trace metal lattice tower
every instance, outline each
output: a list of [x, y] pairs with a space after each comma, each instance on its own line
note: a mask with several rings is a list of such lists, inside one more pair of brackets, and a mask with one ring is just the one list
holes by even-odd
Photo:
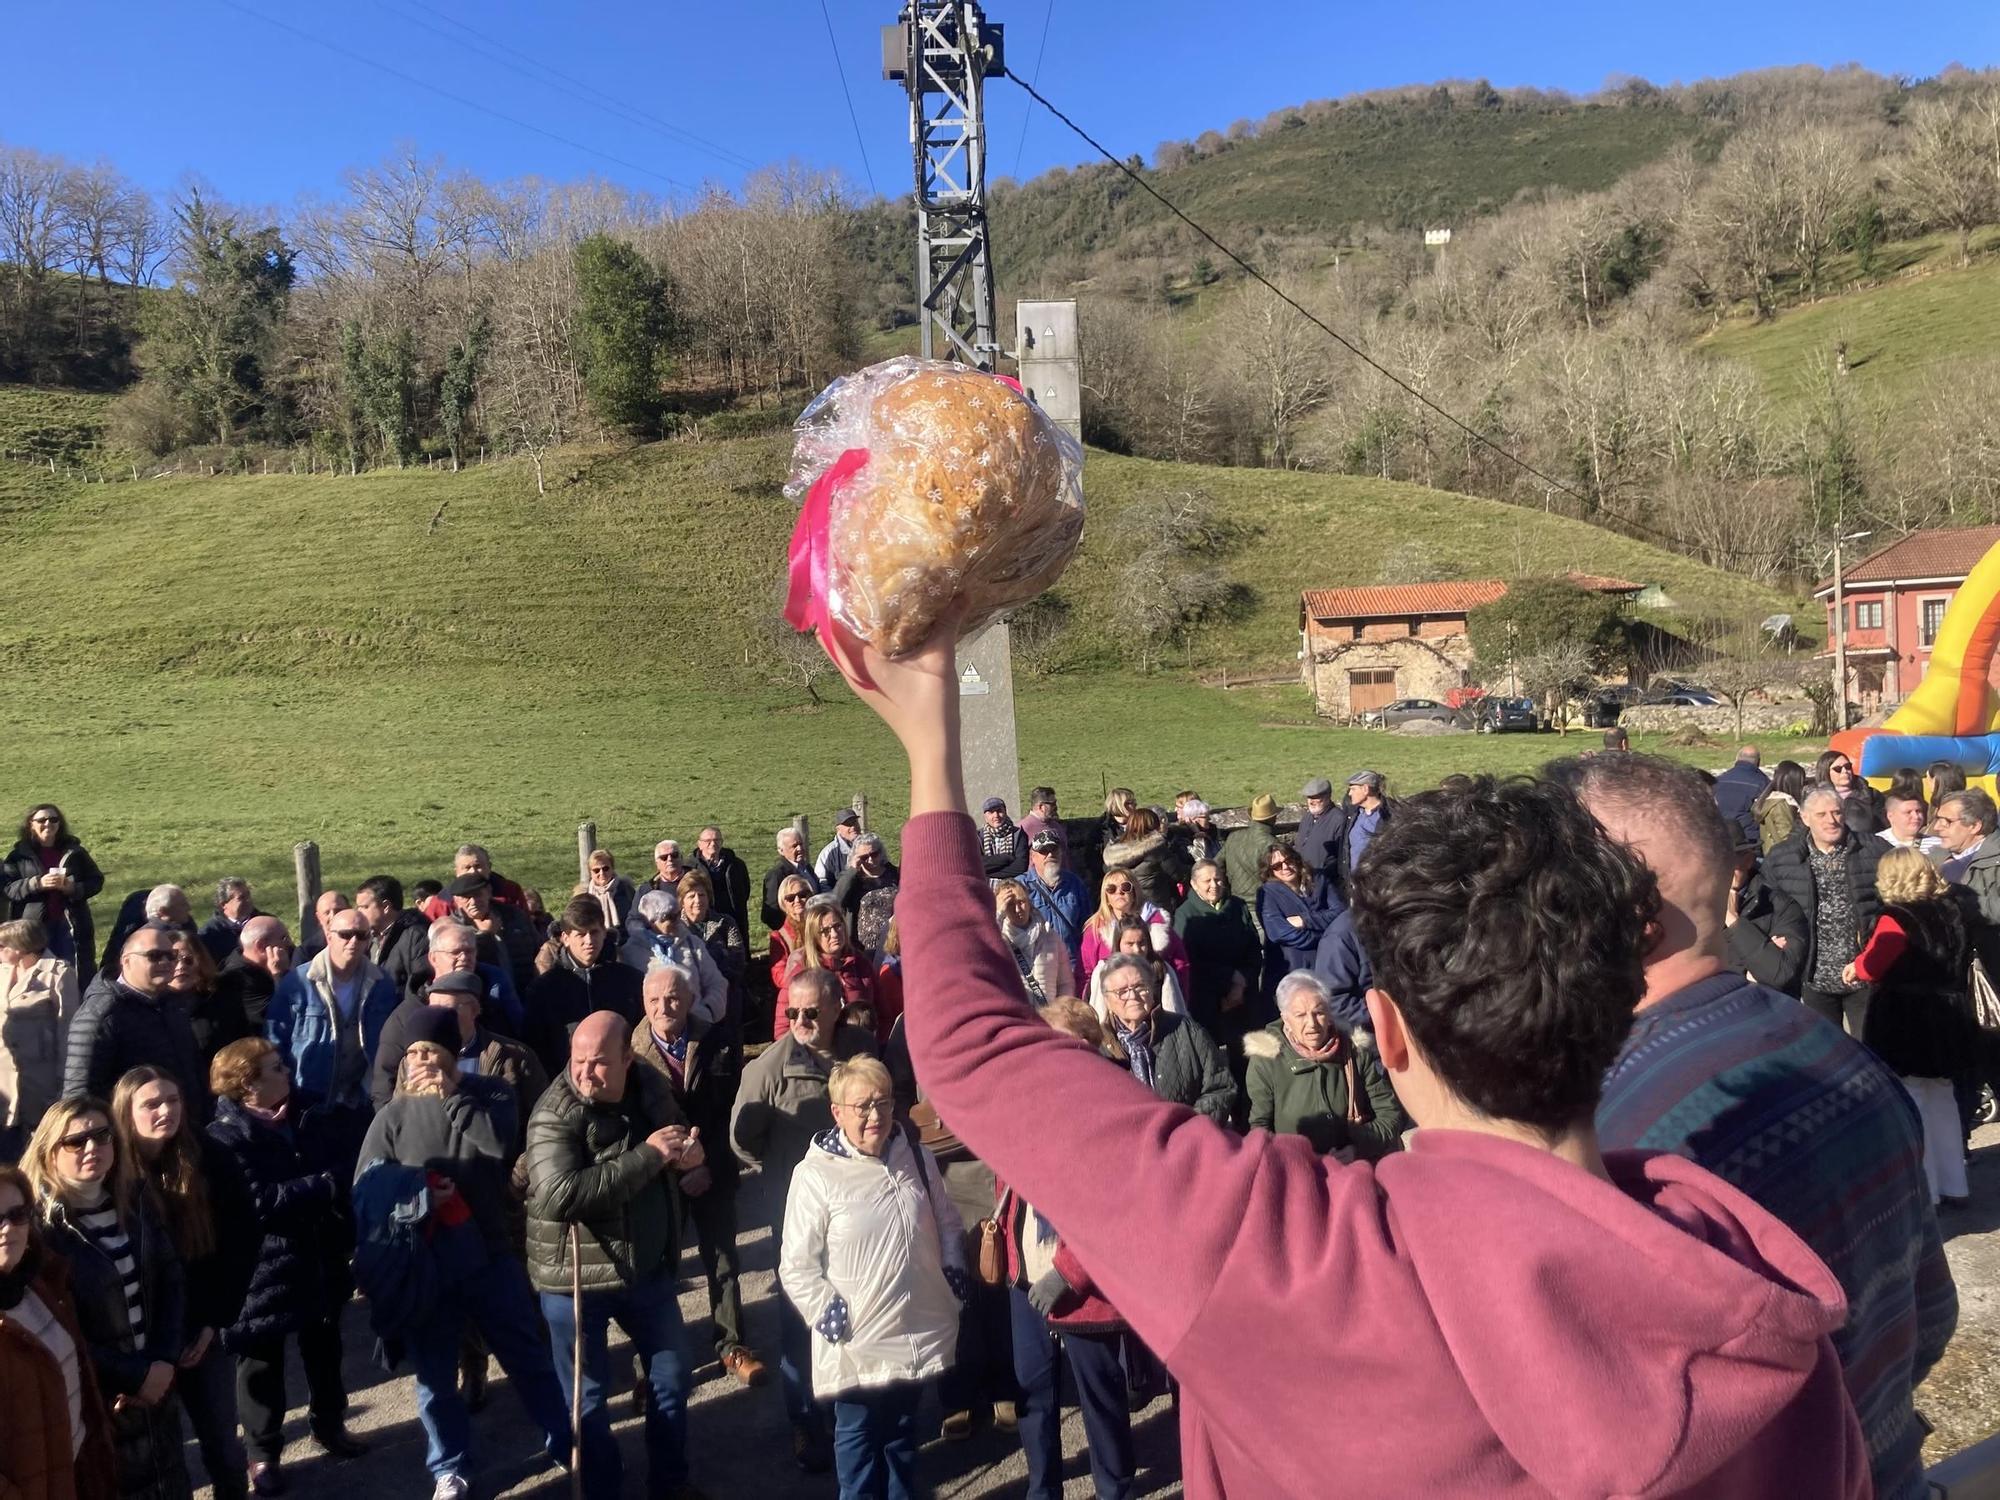
[[1003, 27], [988, 23], [974, 0], [906, 0], [900, 23], [883, 29], [884, 77], [904, 83], [908, 94], [918, 233], [916, 275], [923, 356], [952, 358], [991, 371], [1000, 357], [987, 222], [984, 80], [1004, 73]]

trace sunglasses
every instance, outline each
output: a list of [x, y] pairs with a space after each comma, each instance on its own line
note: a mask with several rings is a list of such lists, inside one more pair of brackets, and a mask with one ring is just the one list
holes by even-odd
[[24, 1202], [0, 1211], [0, 1227], [14, 1228], [25, 1227], [30, 1221], [32, 1212]]
[[818, 1007], [804, 1008], [788, 1008], [785, 1013], [788, 1021], [800, 1021], [817, 1022], [821, 1015], [821, 1011]]
[[1104, 888], [1105, 892], [1111, 894], [1130, 893], [1135, 888], [1127, 882], [1122, 884], [1107, 884]]
[[92, 1146], [106, 1145], [111, 1141], [113, 1133], [109, 1124], [86, 1130], [77, 1134], [60, 1138], [58, 1144], [61, 1149], [78, 1154]]
[[346, 929], [331, 930], [329, 935], [333, 938], [345, 941], [357, 941], [369, 935], [367, 928], [352, 928]]
[[781, 897], [782, 904], [798, 904], [803, 903], [807, 900], [807, 896], [803, 893], [795, 893]]
[[135, 955], [150, 964], [157, 964], [162, 965], [172, 963], [176, 956], [174, 948], [167, 949], [139, 950]]

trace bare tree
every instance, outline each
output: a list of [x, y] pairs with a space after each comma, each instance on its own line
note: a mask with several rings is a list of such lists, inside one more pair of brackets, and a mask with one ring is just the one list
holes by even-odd
[[[1227, 317], [1227, 336], [1233, 348], [1234, 362], [1271, 466], [1289, 469], [1297, 464], [1296, 440], [1300, 423], [1325, 400], [1333, 388], [1324, 335], [1263, 288], [1254, 286], [1240, 290]], [[1303, 287], [1295, 278], [1278, 282], [1291, 295], [1302, 300]]]
[[1922, 99], [1912, 107], [1906, 128], [1909, 148], [1896, 173], [1911, 213], [1924, 224], [1953, 230], [1957, 237], [1959, 265], [1969, 265], [1971, 230], [1993, 218], [1997, 192], [1995, 157], [1972, 107], [1959, 98]]
[[1800, 280], [1809, 298], [1817, 301], [1825, 261], [1830, 254], [1856, 197], [1859, 174], [1859, 156], [1849, 136], [1824, 123], [1811, 123], [1794, 130], [1784, 143], [1785, 181], [1793, 195], [1791, 215]]

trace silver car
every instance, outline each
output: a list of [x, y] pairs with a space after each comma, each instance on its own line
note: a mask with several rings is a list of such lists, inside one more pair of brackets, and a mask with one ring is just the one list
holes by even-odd
[[1407, 723], [1421, 721], [1449, 724], [1454, 719], [1453, 711], [1442, 702], [1423, 698], [1402, 698], [1394, 700], [1380, 708], [1362, 713], [1360, 721], [1364, 727], [1393, 729]]

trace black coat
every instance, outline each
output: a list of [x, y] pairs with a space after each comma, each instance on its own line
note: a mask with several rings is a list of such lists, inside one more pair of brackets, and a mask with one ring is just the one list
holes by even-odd
[[[239, 950], [222, 965], [214, 992], [207, 1000], [206, 1009], [233, 1022], [238, 1015], [247, 1029], [239, 1034], [260, 1036], [264, 1034], [266, 1012], [278, 981], [269, 971], [251, 963]], [[201, 1029], [197, 1024], [197, 1039], [201, 1041]], [[227, 1037], [218, 1046], [235, 1038]]]
[[202, 1175], [207, 1187], [216, 1243], [211, 1253], [185, 1261], [185, 1329], [189, 1340], [204, 1327], [220, 1331], [238, 1322], [257, 1263], [258, 1240], [245, 1231], [254, 1218], [254, 1209], [245, 1180], [233, 1154], [206, 1133], [200, 1137]]
[[[1800, 994], [1810, 936], [1807, 917], [1791, 897], [1771, 886], [1761, 874], [1752, 874], [1738, 894], [1738, 921], [1727, 930], [1726, 960], [1730, 968], [1753, 978], [1758, 983], [1796, 997]], [[1786, 940], [1781, 947], [1774, 940], [1781, 937]]]
[[1170, 843], [1162, 832], [1154, 832], [1137, 839], [1107, 845], [1101, 853], [1106, 874], [1122, 869], [1131, 875], [1140, 901], [1151, 903], [1170, 915], [1179, 904], [1181, 890], [1191, 873], [1191, 866], [1183, 866], [1179, 847]]
[[[97, 969], [94, 925], [88, 902], [103, 890], [104, 877], [92, 858], [77, 840], [66, 835], [55, 846], [67, 856], [66, 868], [77, 881], [77, 891], [65, 899], [64, 912], [74, 937], [79, 984], [87, 984]], [[29, 917], [48, 925], [46, 913], [48, 894], [39, 888], [44, 870], [34, 849], [24, 842], [18, 842], [0, 867], [0, 893], [5, 896], [9, 921]]]
[[[399, 994], [407, 991], [413, 970], [428, 966], [428, 931], [431, 924], [419, 911], [406, 908], [398, 912], [388, 931], [374, 947], [375, 960], [396, 986]], [[493, 944], [496, 954], [499, 946]]]
[[1230, 1124], [1240, 1098], [1225, 1054], [1205, 1029], [1187, 1017], [1157, 1010], [1151, 1018], [1154, 1037], [1154, 1092], [1164, 1099], [1190, 1107], [1223, 1125]]
[[[1817, 896], [1810, 864], [1811, 836], [1803, 824], [1788, 838], [1773, 849], [1765, 859], [1761, 873], [1763, 881], [1796, 903], [1805, 918], [1810, 934], [1801, 971], [1801, 983], [1809, 982], [1818, 945]], [[1847, 868], [1851, 897], [1857, 920], [1857, 943], [1865, 943], [1882, 909], [1876, 886], [1877, 868], [1887, 845], [1877, 838], [1863, 837], [1848, 829], [1842, 834], [1848, 853]]]
[[149, 1000], [117, 981], [110, 970], [99, 973], [85, 993], [70, 1029], [64, 1079], [65, 1097], [87, 1094], [108, 1101], [118, 1078], [134, 1067], [148, 1064], [170, 1073], [182, 1086], [185, 1097], [199, 1103], [205, 1116], [208, 1095], [207, 1076], [185, 1002], [165, 990], [157, 1000]]
[[249, 1219], [234, 1230], [256, 1240], [257, 1254], [239, 1317], [223, 1333], [225, 1347], [235, 1352], [337, 1315], [353, 1289], [347, 1265], [354, 1241], [341, 1176], [344, 1145], [311, 1109], [290, 1130], [273, 1127], [253, 1118], [232, 1100], [220, 1099], [207, 1135], [234, 1160], [249, 1206]]
[[706, 872], [714, 888], [714, 908], [732, 916], [747, 929], [750, 917], [749, 905], [750, 879], [746, 863], [731, 849], [723, 847], [712, 863], [696, 850], [693, 867]]
[[1982, 1047], [1969, 996], [1970, 931], [1962, 904], [1948, 895], [1946, 899], [1885, 907], [1883, 916], [1894, 917], [1906, 933], [1907, 947], [1885, 976], [1877, 982], [1866, 1012], [1862, 1039], [1896, 1074], [1914, 1078], [1951, 1078], [1963, 1072]]
[[762, 881], [761, 916], [766, 929], [774, 931], [782, 927], [784, 915], [779, 903], [779, 892], [784, 881], [796, 875], [807, 881], [814, 894], [824, 890], [809, 860], [794, 865], [780, 857], [767, 871]]
[[524, 996], [525, 1019], [523, 1041], [534, 1051], [551, 1078], [565, 1071], [569, 1054], [569, 1031], [586, 1016], [597, 1011], [614, 1011], [629, 1024], [637, 1024], [644, 1015], [642, 973], [618, 960], [607, 946], [595, 968], [580, 971], [564, 951], [548, 971], [536, 977]]

